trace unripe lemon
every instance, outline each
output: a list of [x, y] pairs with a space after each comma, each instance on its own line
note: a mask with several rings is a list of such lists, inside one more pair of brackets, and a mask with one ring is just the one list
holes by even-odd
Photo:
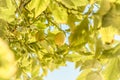
[[55, 44], [59, 46], [60, 46], [64, 45], [65, 39], [65, 34], [62, 32], [60, 32], [55, 35], [55, 39], [53, 40], [55, 40]]

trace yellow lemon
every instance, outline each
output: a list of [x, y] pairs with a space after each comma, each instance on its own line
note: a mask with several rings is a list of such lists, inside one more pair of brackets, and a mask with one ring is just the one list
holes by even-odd
[[65, 39], [65, 34], [62, 32], [60, 32], [55, 35], [55, 39], [53, 40], [55, 40], [55, 44], [59, 46], [60, 46], [64, 45]]

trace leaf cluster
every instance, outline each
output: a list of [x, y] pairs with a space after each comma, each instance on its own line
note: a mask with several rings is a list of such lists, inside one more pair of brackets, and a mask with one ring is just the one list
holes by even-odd
[[[80, 69], [81, 72], [77, 79], [78, 80], [119, 80], [120, 78], [120, 42], [113, 37], [120, 34], [119, 29], [120, 31], [120, 0], [0, 0], [0, 71], [4, 72], [0, 74], [0, 80], [8, 79], [17, 80], [25, 79], [23, 80], [43, 80], [43, 77], [47, 75], [48, 70], [52, 71], [62, 66], [66, 66], [66, 62], [69, 61], [75, 63], [75, 67]], [[5, 77], [7, 73], [8, 77]], [[12, 69], [14, 71], [11, 73]]]

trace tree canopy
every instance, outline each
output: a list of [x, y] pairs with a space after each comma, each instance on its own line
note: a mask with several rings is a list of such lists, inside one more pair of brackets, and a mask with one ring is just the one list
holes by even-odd
[[80, 68], [81, 73], [76, 80], [120, 80], [120, 41], [115, 37], [120, 37], [120, 0], [0, 0], [0, 80], [43, 80], [43, 77], [47, 75], [48, 70], [52, 71], [62, 66], [66, 66], [66, 61], [75, 63], [75, 68]]

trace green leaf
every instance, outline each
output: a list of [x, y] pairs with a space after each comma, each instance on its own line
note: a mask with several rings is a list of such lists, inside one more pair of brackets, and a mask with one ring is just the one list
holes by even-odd
[[58, 5], [54, 3], [55, 4], [51, 4], [49, 8], [53, 15], [54, 21], [60, 24], [64, 24], [67, 23], [68, 17], [67, 10], [64, 8], [58, 6], [60, 5]]
[[13, 21], [15, 16], [14, 17], [15, 13], [15, 9], [16, 10], [15, 6], [12, 2], [12, 0], [1, 0], [0, 3], [3, 3], [3, 5], [0, 5], [0, 19], [2, 19], [9, 22]]
[[103, 72], [105, 80], [114, 80], [112, 79], [116, 80], [119, 80], [120, 78], [120, 64], [119, 66], [120, 62], [120, 59], [116, 57], [117, 58], [110, 59], [106, 67], [105, 66], [105, 70]]
[[7, 26], [7, 22], [1, 19], [0, 20], [0, 37], [4, 37], [6, 29], [5, 31], [5, 28]]
[[6, 0], [0, 0], [0, 7], [7, 7], [6, 4], [7, 6]]
[[118, 29], [113, 26], [109, 26], [107, 27], [102, 28], [99, 30], [101, 37], [101, 41], [102, 39], [103, 43], [110, 43], [113, 42], [111, 41], [115, 39], [114, 38], [115, 34], [118, 34], [119, 33]]
[[85, 17], [80, 23], [79, 25], [75, 27], [74, 31], [70, 34], [69, 39], [70, 46], [79, 46], [85, 44], [87, 42], [87, 38], [89, 41], [89, 34], [88, 36], [89, 32], [89, 30], [88, 23], [89, 25], [88, 17]]
[[102, 66], [98, 60], [93, 59], [89, 59], [87, 60], [82, 64], [81, 68], [82, 70], [85, 69], [92, 69], [99, 70], [103, 67]]
[[73, 9], [77, 9], [77, 7], [86, 6], [88, 4], [88, 0], [83, 0], [85, 1], [81, 0], [56, 0], [60, 2], [70, 9], [75, 8]]
[[35, 17], [39, 16], [45, 9], [46, 11], [46, 9], [48, 6], [50, 2], [50, 0], [31, 0], [31, 2], [25, 7], [30, 11], [34, 9], [35, 9]]
[[120, 20], [120, 4], [113, 4], [112, 7], [108, 13], [107, 11], [107, 14], [103, 16], [102, 21], [102, 26], [104, 27], [111, 26], [115, 27], [119, 30], [120, 30], [120, 26], [119, 28], [120, 22], [119, 24]]
[[94, 26], [95, 28], [99, 28], [101, 25], [101, 18], [102, 20], [101, 16], [96, 15], [95, 14], [93, 18], [94, 22]]
[[81, 61], [77, 61], [75, 64], [75, 68], [77, 68], [81, 66], [82, 65], [82, 61], [80, 60]]
[[88, 69], [81, 71], [81, 72], [77, 79], [75, 80], [104, 80], [102, 74], [98, 71], [93, 71], [89, 69]]
[[96, 46], [95, 51], [95, 57], [97, 58], [102, 54], [103, 48], [103, 44], [101, 38], [98, 38], [96, 39], [95, 48]]
[[69, 26], [71, 31], [74, 31], [75, 27], [75, 22], [79, 21], [80, 20], [76, 18], [78, 17], [72, 14], [70, 14], [68, 15], [68, 19], [67, 23]]
[[89, 3], [88, 0], [71, 0], [75, 6], [85, 6]]
[[114, 47], [103, 51], [102, 56], [101, 54], [101, 58], [114, 58], [120, 55], [120, 44], [119, 44]]
[[81, 58], [82, 57], [78, 54], [69, 54], [64, 58], [68, 61], [75, 62], [80, 60]]
[[120, 0], [117, 0], [116, 3], [120, 4]]
[[36, 33], [35, 37], [37, 41], [41, 41], [45, 40], [45, 35], [44, 30], [40, 30]]
[[79, 75], [76, 80], [87, 80], [85, 79], [87, 75], [91, 70], [89, 69], [85, 70], [83, 70]]
[[87, 16], [84, 18], [83, 19], [80, 23], [76, 28], [77, 31], [78, 29], [82, 31], [79, 32], [77, 33], [81, 34], [81, 32], [84, 33], [84, 31], [88, 31], [89, 29], [88, 25], [89, 23], [88, 17]]
[[[33, 65], [34, 67], [32, 67], [32, 70], [31, 73], [33, 77], [37, 77], [40, 71], [39, 70], [40, 69], [40, 65], [38, 65], [36, 66], [36, 64]], [[35, 62], [34, 62], [35, 63]]]
[[50, 45], [46, 40], [44, 40], [39, 43], [42, 47], [45, 52], [47, 51], [48, 53], [52, 53], [53, 51], [53, 50]]
[[24, 68], [25, 66], [27, 70], [28, 67], [30, 67], [30, 61], [28, 60], [29, 56], [27, 55], [23, 55], [26, 57], [23, 57], [21, 66]]
[[96, 71], [92, 71], [88, 73], [85, 80], [104, 80], [102, 76], [99, 72]]
[[74, 6], [75, 6], [71, 0], [56, 0], [58, 1], [65, 5], [66, 7], [70, 8], [74, 8]]
[[42, 67], [43, 72], [42, 75], [42, 76], [46, 76], [48, 72], [48, 71], [47, 67]]
[[99, 12], [98, 10], [98, 14], [102, 16], [106, 14], [106, 12], [107, 14], [111, 7], [109, 0], [101, 0]]

